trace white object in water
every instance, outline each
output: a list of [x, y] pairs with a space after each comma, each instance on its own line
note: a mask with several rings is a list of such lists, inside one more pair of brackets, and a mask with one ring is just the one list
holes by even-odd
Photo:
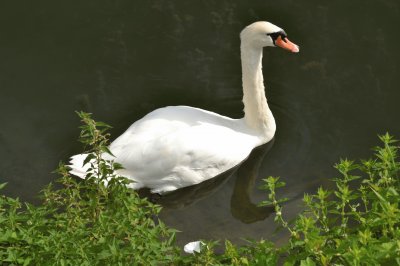
[[201, 245], [204, 244], [200, 241], [193, 241], [195, 242], [190, 242], [184, 246], [184, 250], [185, 252], [190, 254], [194, 254], [194, 252], [200, 253], [201, 251]]
[[[135, 189], [146, 187], [150, 188], [153, 193], [163, 193], [199, 183], [214, 177], [234, 167], [244, 160], [254, 148], [270, 141], [274, 136], [276, 129], [275, 121], [267, 102], [265, 95], [262, 70], [262, 63], [263, 47], [269, 46], [273, 47], [278, 46], [295, 53], [299, 51], [299, 47], [288, 40], [285, 32], [280, 28], [268, 22], [255, 22], [244, 29], [240, 34], [243, 90], [244, 117], [240, 119], [234, 119], [201, 109], [187, 106], [171, 106], [155, 110], [134, 123], [119, 137], [111, 143], [109, 149], [117, 157], [113, 158], [125, 168], [116, 172], [120, 175], [135, 181], [129, 185]], [[71, 173], [84, 179], [89, 165], [83, 166], [83, 162], [87, 155], [81, 154], [71, 157]], [[114, 159], [107, 155], [103, 155], [108, 159]]]

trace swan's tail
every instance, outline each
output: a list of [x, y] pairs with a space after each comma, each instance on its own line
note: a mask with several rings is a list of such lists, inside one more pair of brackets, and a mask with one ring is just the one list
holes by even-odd
[[[89, 154], [76, 154], [78, 155], [71, 156], [70, 159], [70, 164], [68, 165], [71, 169], [69, 173], [78, 177], [82, 179], [85, 179], [88, 170], [91, 166], [91, 163], [86, 163], [84, 166], [84, 161], [88, 155]], [[136, 190], [137, 189], [144, 187], [144, 184], [135, 180], [131, 175], [123, 170], [118, 170], [117, 172], [119, 175], [124, 176], [129, 179], [135, 182], [128, 184], [128, 187]], [[90, 160], [93, 162], [94, 160], [95, 159]]]
[[70, 158], [70, 165], [68, 165], [71, 169], [69, 172], [74, 175], [79, 177], [80, 178], [84, 179], [90, 166], [89, 162], [85, 165], [84, 166], [84, 161], [88, 155], [89, 154], [77, 154], [79, 155], [75, 155]]

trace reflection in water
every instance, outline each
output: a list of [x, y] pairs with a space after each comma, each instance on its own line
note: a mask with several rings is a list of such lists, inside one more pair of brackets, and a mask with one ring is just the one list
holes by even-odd
[[144, 197], [148, 197], [152, 201], [161, 205], [165, 208], [178, 209], [189, 206], [213, 194], [237, 171], [237, 176], [231, 199], [231, 210], [232, 216], [246, 224], [262, 220], [269, 216], [273, 211], [273, 207], [268, 206], [264, 207], [259, 207], [255, 204], [251, 202], [251, 196], [250, 194], [254, 187], [255, 182], [259, 172], [259, 169], [264, 157], [273, 145], [274, 140], [253, 150], [249, 157], [240, 165], [216, 177], [196, 185], [183, 188], [162, 196], [155, 194], [151, 194], [148, 189], [142, 189], [139, 194]]
[[260, 207], [251, 202], [251, 192], [254, 187], [255, 182], [259, 172], [259, 169], [264, 157], [272, 147], [275, 139], [272, 139], [271, 141], [253, 150], [248, 159], [242, 164], [238, 170], [238, 174], [231, 199], [231, 210], [232, 216], [246, 224], [252, 223], [263, 220], [269, 216], [274, 211], [274, 207], [268, 206]]
[[151, 194], [149, 189], [142, 189], [138, 192], [140, 196], [147, 197], [153, 202], [161, 205], [165, 208], [178, 209], [186, 207], [191, 205], [197, 202], [202, 199], [206, 198], [216, 192], [229, 178], [236, 170], [237, 166], [215, 177], [198, 184], [182, 188], [161, 196], [162, 195], [156, 194]]

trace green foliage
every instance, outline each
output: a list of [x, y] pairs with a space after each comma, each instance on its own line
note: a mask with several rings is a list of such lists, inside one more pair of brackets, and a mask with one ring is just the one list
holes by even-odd
[[206, 246], [205, 251], [200, 254], [196, 254], [192, 260], [197, 265], [273, 265], [282, 264], [286, 266], [295, 265], [305, 266], [324, 265], [400, 265], [400, 211], [399, 207], [400, 197], [400, 164], [398, 160], [398, 148], [397, 143], [389, 134], [379, 136], [384, 146], [375, 148], [375, 158], [358, 163], [348, 160], [342, 160], [334, 167], [340, 172], [340, 177], [334, 179], [337, 188], [331, 191], [320, 187], [314, 195], [305, 194], [303, 199], [305, 206], [305, 211], [298, 216], [291, 225], [284, 219], [282, 203], [288, 199], [277, 199], [275, 190], [286, 185], [279, 178], [271, 177], [264, 179], [264, 184], [261, 188], [269, 192], [268, 199], [260, 203], [261, 206], [272, 205], [275, 209], [275, 221], [282, 227], [288, 230], [290, 237], [288, 243], [282, 247], [275, 247], [273, 243], [262, 240], [240, 248], [234, 247], [230, 242], [226, 241], [225, 253], [221, 255], [212, 254], [210, 249], [213, 245]]
[[[276, 247], [272, 242], [264, 240], [250, 241], [248, 245], [238, 247], [226, 240], [223, 254], [215, 252], [218, 241], [203, 241], [202, 252], [183, 256], [175, 244], [175, 231], [167, 227], [157, 218], [161, 207], [139, 197], [136, 192], [126, 186], [131, 181], [117, 175], [115, 171], [123, 167], [113, 161], [114, 157], [107, 148], [109, 136], [107, 132], [110, 126], [93, 120], [89, 114], [78, 113], [82, 121], [80, 140], [85, 146], [88, 155], [84, 163], [89, 166], [85, 180], [77, 180], [71, 177], [66, 166], [61, 163], [57, 171], [61, 176], [58, 182], [62, 188], [56, 189], [50, 184], [41, 193], [42, 205], [36, 206], [2, 195], [0, 199], [0, 262], [5, 265], [276, 265], [299, 265], [303, 266], [324, 265], [400, 265], [400, 195], [399, 167], [397, 142], [388, 134], [380, 136], [383, 146], [375, 148], [375, 158], [357, 163], [349, 160], [342, 160], [335, 166], [341, 176], [334, 179], [337, 188], [329, 190], [320, 187], [314, 195], [304, 194], [305, 210], [291, 224], [285, 220], [282, 204], [288, 199], [278, 199], [275, 191], [286, 184], [274, 177], [265, 178], [262, 188], [268, 192], [268, 198], [259, 205], [272, 205], [275, 209], [275, 221], [290, 234], [289, 242], [282, 247]], [[0, 184], [1, 190], [6, 184]]]
[[174, 240], [174, 231], [166, 227], [157, 217], [160, 207], [138, 197], [135, 191], [127, 188], [128, 180], [115, 174], [114, 170], [122, 167], [111, 160], [102, 159], [101, 154], [110, 153], [107, 148], [108, 138], [106, 131], [110, 126], [92, 120], [89, 114], [79, 113], [83, 123], [81, 130], [80, 141], [86, 145], [89, 153], [87, 163], [91, 165], [85, 180], [76, 180], [69, 175], [67, 167], [61, 164], [57, 171], [62, 177], [57, 181], [62, 184], [62, 189], [54, 189], [51, 184], [42, 191], [43, 204], [37, 207], [27, 203], [22, 204], [18, 199], [1, 196], [0, 201], [0, 261], [13, 265], [151, 265], [172, 263], [178, 251], [171, 245]]
[[232, 244], [229, 240], [225, 240], [225, 249], [224, 253], [216, 254], [213, 249], [218, 245], [218, 241], [208, 241], [210, 242], [203, 241], [203, 246], [201, 252], [190, 256], [181, 257], [178, 261], [180, 265], [194, 265], [198, 266], [209, 265], [233, 265], [237, 266], [246, 265], [256, 265], [260, 266], [271, 265], [276, 265], [278, 261], [278, 255], [279, 249], [276, 248], [273, 243], [265, 240], [255, 241], [250, 241], [249, 245], [238, 247]]
[[275, 188], [279, 186], [278, 178], [270, 177], [264, 180], [266, 185], [263, 187], [270, 191], [269, 197], [276, 211], [276, 221], [289, 230], [291, 236], [288, 244], [280, 250], [285, 254], [285, 265], [400, 265], [400, 216], [399, 201], [400, 183], [399, 178], [400, 164], [397, 160], [398, 156], [398, 147], [392, 137], [387, 134], [379, 137], [384, 146], [375, 148], [375, 158], [358, 163], [348, 160], [342, 160], [335, 167], [342, 176], [335, 179], [336, 189], [332, 191], [319, 188], [316, 194], [312, 195], [304, 194], [305, 212], [299, 215], [291, 228], [282, 217], [281, 212], [282, 208], [275, 198]]

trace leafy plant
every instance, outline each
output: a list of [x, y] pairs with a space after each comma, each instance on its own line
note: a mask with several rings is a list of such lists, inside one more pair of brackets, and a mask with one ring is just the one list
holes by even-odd
[[69, 175], [67, 167], [61, 163], [57, 171], [62, 177], [57, 181], [62, 185], [62, 189], [55, 189], [51, 184], [44, 189], [42, 193], [43, 204], [37, 207], [27, 203], [22, 204], [18, 199], [1, 196], [0, 201], [0, 261], [13, 265], [19, 264], [28, 265], [132, 265], [138, 264], [153, 265], [173, 262], [178, 250], [172, 246], [174, 239], [175, 231], [166, 227], [157, 217], [161, 208], [138, 196], [136, 192], [126, 187], [130, 181], [115, 174], [115, 170], [122, 167], [111, 160], [102, 159], [105, 152], [113, 157], [107, 147], [109, 135], [105, 132], [111, 127], [103, 123], [93, 121], [88, 113], [78, 113], [83, 123], [81, 128], [80, 141], [86, 145], [88, 153], [85, 163], [90, 165], [85, 180], [76, 180]]
[[328, 265], [400, 265], [400, 211], [399, 207], [400, 197], [400, 164], [398, 160], [398, 149], [397, 142], [388, 134], [379, 137], [384, 146], [375, 148], [375, 158], [367, 160], [361, 160], [359, 164], [349, 160], [342, 160], [334, 167], [340, 172], [340, 177], [333, 179], [337, 189], [329, 190], [320, 187], [316, 193], [311, 195], [305, 194], [303, 200], [306, 209], [291, 224], [284, 219], [282, 203], [288, 199], [277, 199], [276, 190], [286, 184], [276, 177], [269, 177], [265, 179], [262, 188], [268, 192], [268, 199], [260, 203], [261, 206], [272, 205], [275, 209], [275, 221], [289, 232], [290, 238], [287, 244], [282, 247], [277, 247], [269, 241], [255, 241], [244, 247], [235, 247], [227, 240], [225, 247], [225, 253], [220, 255], [214, 255], [210, 249], [214, 244], [207, 246], [204, 252], [193, 257], [192, 262], [199, 264], [210, 261], [216, 265], [273, 265], [282, 264], [286, 266], [295, 265], [305, 266]]
[[[111, 126], [93, 120], [89, 114], [80, 112], [79, 115], [83, 123], [79, 140], [85, 145], [87, 156], [84, 162], [88, 167], [85, 180], [77, 180], [70, 176], [67, 166], [60, 164], [57, 171], [61, 176], [57, 182], [61, 184], [60, 190], [50, 184], [41, 193], [42, 205], [36, 206], [2, 195], [0, 197], [0, 262], [5, 265], [263, 265], [299, 265], [303, 266], [322, 265], [400, 265], [400, 183], [399, 179], [400, 167], [397, 142], [388, 134], [380, 136], [383, 146], [375, 148], [375, 158], [358, 162], [343, 159], [335, 166], [341, 176], [334, 179], [337, 188], [329, 190], [320, 187], [316, 193], [304, 195], [305, 210], [291, 224], [285, 220], [282, 203], [288, 199], [278, 199], [276, 190], [285, 185], [278, 177], [265, 178], [262, 188], [268, 192], [268, 198], [259, 205], [272, 205], [275, 209], [275, 221], [291, 235], [288, 243], [282, 247], [277, 247], [268, 240], [250, 241], [248, 245], [238, 247], [226, 240], [223, 254], [214, 251], [219, 241], [203, 241], [201, 252], [183, 256], [175, 244], [175, 230], [168, 228], [158, 217], [161, 207], [139, 197], [136, 192], [126, 187], [131, 181], [115, 174], [122, 166], [114, 162], [112, 153], [107, 148], [109, 136], [107, 131]], [[1, 190], [6, 184], [0, 184]]]
[[276, 211], [276, 221], [289, 231], [291, 236], [288, 244], [280, 250], [286, 254], [285, 265], [355, 265], [376, 265], [380, 264], [393, 265], [400, 265], [400, 216], [399, 201], [400, 183], [399, 179], [400, 165], [398, 161], [398, 148], [395, 144], [396, 142], [389, 134], [379, 136], [384, 146], [375, 148], [375, 158], [358, 163], [348, 160], [342, 160], [335, 167], [342, 176], [333, 180], [336, 184], [336, 190], [326, 190], [320, 187], [315, 195], [304, 194], [304, 201], [306, 208], [305, 212], [299, 215], [291, 227], [282, 217], [282, 207], [275, 197], [275, 189], [283, 185], [278, 178], [270, 177], [264, 180], [265, 184], [264, 188], [270, 191], [269, 197], [270, 201], [262, 204], [273, 204]]

